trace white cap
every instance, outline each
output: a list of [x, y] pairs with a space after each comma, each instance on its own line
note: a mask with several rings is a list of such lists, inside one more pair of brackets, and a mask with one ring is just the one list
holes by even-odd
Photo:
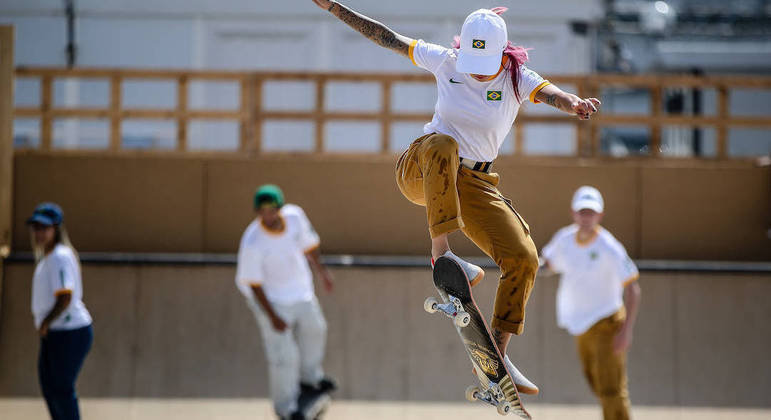
[[602, 213], [604, 209], [604, 201], [600, 192], [595, 188], [591, 186], [581, 186], [574, 194], [572, 201], [571, 207], [573, 211], [577, 212], [583, 209], [590, 209], [598, 213]]
[[506, 23], [500, 16], [488, 9], [479, 9], [471, 14], [466, 18], [462, 27], [460, 38], [460, 47], [456, 66], [456, 70], [461, 73], [467, 73], [483, 75], [493, 75], [497, 73], [501, 65], [502, 54], [507, 44], [507, 34]]

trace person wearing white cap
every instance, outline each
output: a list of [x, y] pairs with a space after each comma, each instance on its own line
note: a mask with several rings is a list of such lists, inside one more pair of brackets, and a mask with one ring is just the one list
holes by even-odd
[[[512, 334], [521, 334], [524, 328], [525, 308], [533, 286], [538, 264], [537, 250], [530, 236], [528, 225], [515, 210], [511, 201], [503, 197], [497, 188], [499, 176], [489, 172], [500, 147], [511, 128], [522, 101], [544, 102], [586, 120], [601, 106], [596, 98], [583, 99], [562, 91], [525, 66], [527, 51], [508, 42], [505, 22], [499, 15], [507, 8], [479, 9], [465, 19], [458, 42], [450, 48], [403, 36], [380, 23], [356, 12], [338, 2], [327, 0], [311, 0], [375, 43], [410, 59], [413, 64], [434, 74], [439, 92], [432, 121], [424, 126], [424, 135], [415, 140], [399, 158], [396, 169], [396, 180], [402, 194], [413, 203], [426, 207], [430, 235], [432, 242], [432, 261], [440, 256], [453, 258], [463, 267], [472, 286], [478, 284], [485, 274], [481, 268], [460, 259], [449, 249], [448, 234], [459, 229], [497, 263], [501, 270], [492, 323], [492, 333], [501, 354], [505, 355]], [[517, 371], [506, 357], [508, 367], [519, 390], [525, 393], [538, 394], [538, 388]]]
[[607, 231], [599, 225], [604, 214], [604, 202], [599, 190], [590, 186], [582, 186], [574, 194], [571, 207], [574, 223], [558, 231], [542, 251], [542, 256], [548, 268], [562, 275], [557, 293], [557, 324], [576, 337], [576, 343], [584, 374], [594, 394], [600, 399], [605, 420], [623, 420], [629, 418], [630, 403], [627, 386], [626, 365], [626, 354], [631, 342], [641, 295], [636, 266], [628, 256], [622, 244]]

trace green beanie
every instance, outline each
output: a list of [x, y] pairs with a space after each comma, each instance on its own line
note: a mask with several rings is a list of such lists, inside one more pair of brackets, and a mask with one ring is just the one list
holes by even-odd
[[279, 208], [284, 205], [284, 198], [282, 190], [277, 185], [267, 184], [259, 187], [256, 191], [254, 198], [254, 205], [255, 209], [259, 209], [262, 205], [274, 203]]

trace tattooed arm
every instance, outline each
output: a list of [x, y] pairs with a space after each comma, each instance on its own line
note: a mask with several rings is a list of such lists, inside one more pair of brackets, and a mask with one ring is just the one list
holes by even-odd
[[410, 38], [399, 34], [393, 31], [381, 23], [354, 11], [335, 1], [325, 0], [312, 0], [315, 4], [331, 13], [352, 28], [356, 30], [369, 39], [381, 46], [394, 51], [406, 57], [409, 57], [409, 46], [413, 40]]
[[535, 99], [539, 101], [552, 106], [564, 112], [575, 115], [584, 120], [588, 120], [593, 113], [598, 112], [601, 102], [595, 98], [582, 99], [575, 95], [565, 92], [553, 85], [548, 85], [535, 94]]

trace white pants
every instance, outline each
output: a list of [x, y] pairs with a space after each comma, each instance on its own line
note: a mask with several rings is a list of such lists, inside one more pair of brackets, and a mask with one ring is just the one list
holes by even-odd
[[325, 349], [327, 324], [315, 295], [312, 301], [289, 304], [272, 304], [275, 312], [290, 327], [280, 333], [274, 329], [270, 320], [256, 301], [248, 299], [249, 306], [253, 312], [261, 330], [269, 372], [270, 392], [276, 413], [280, 416], [288, 416], [297, 409], [297, 401], [300, 391], [299, 382], [315, 385], [324, 377], [322, 365]]

